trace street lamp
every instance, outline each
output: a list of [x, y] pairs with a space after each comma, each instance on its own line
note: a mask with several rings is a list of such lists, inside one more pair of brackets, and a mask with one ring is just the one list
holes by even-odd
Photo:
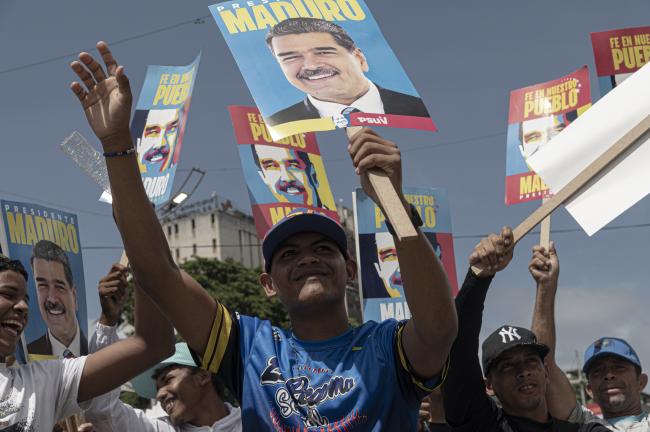
[[176, 193], [171, 199], [159, 207], [158, 214], [159, 218], [167, 214], [180, 206], [194, 193], [205, 176], [206, 172], [200, 169], [193, 167], [188, 174]]

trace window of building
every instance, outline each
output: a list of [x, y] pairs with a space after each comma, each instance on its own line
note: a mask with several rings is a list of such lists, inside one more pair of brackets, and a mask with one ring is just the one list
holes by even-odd
[[172, 232], [172, 228], [170, 224], [167, 228], [168, 228], [168, 236], [171, 237]]
[[211, 215], [211, 225], [214, 226], [215, 222], [215, 215], [213, 212]]
[[196, 255], [197, 253], [197, 245], [195, 244], [192, 245], [193, 255]]
[[180, 258], [180, 251], [177, 247], [175, 250], [176, 260], [178, 261]]
[[178, 228], [178, 224], [174, 224], [174, 233], [177, 235], [179, 231]]
[[212, 249], [213, 253], [216, 253], [217, 249], [217, 243], [216, 239], [213, 238], [212, 241]]

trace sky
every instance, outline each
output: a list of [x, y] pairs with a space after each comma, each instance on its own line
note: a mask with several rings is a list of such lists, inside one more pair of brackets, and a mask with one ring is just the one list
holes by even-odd
[[[123, 64], [137, 96], [148, 64], [179, 65], [189, 64], [200, 50], [203, 55], [194, 91], [176, 184], [192, 166], [208, 171], [194, 198], [203, 199], [214, 193], [247, 211], [250, 207], [226, 105], [254, 105], [234, 60], [208, 10], [209, 0], [185, 2], [168, 0], [56, 1], [1, 0], [0, 4], [0, 126], [4, 134], [0, 146], [0, 198], [50, 205], [78, 214], [87, 286], [90, 292], [121, 254], [121, 241], [106, 204], [98, 203], [99, 189], [59, 150], [59, 143], [74, 130], [93, 138], [78, 102], [68, 87], [74, 76], [68, 65], [79, 51], [92, 49], [98, 40], [108, 41], [117, 60]], [[368, 0], [369, 7], [427, 106], [440, 132], [378, 130], [399, 145], [403, 156], [405, 186], [447, 188], [454, 227], [457, 276], [461, 283], [467, 268], [467, 258], [480, 237], [505, 225], [515, 226], [540, 204], [536, 202], [507, 207], [504, 203], [506, 129], [509, 90], [557, 78], [588, 64], [594, 100], [599, 96], [589, 32], [648, 25], [650, 2], [638, 0], [614, 1], [593, 0], [526, 2], [511, 0], [445, 2], [425, 0], [402, 1]], [[563, 208], [554, 212], [551, 225], [561, 263], [560, 285], [557, 302], [558, 360], [561, 366], [576, 368], [576, 351], [582, 354], [589, 343], [604, 335], [628, 338], [646, 364], [650, 364], [650, 346], [644, 333], [650, 325], [648, 282], [650, 275], [648, 259], [650, 201], [647, 197], [611, 223], [608, 227], [647, 226], [604, 230], [589, 238]], [[532, 233], [518, 244], [512, 264], [495, 278], [487, 298], [482, 338], [504, 323], [529, 327], [536, 288], [526, 268], [538, 236]], [[351, 192], [359, 183], [347, 155], [344, 131], [317, 134], [335, 199], [351, 208]], [[96, 296], [89, 301], [89, 317], [99, 314]]]

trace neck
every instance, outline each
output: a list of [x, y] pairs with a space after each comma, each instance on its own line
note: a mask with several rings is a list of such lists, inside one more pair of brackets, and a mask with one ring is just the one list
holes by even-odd
[[602, 409], [602, 405], [601, 407], [604, 419], [609, 419], [630, 416], [635, 416], [641, 414], [642, 412], [640, 401], [634, 403], [630, 408], [616, 412], [607, 411], [606, 409]]
[[217, 421], [225, 417], [229, 414], [224, 403], [213, 390], [207, 393], [208, 394], [201, 398], [201, 403], [195, 407], [197, 415], [190, 423], [195, 426], [212, 426]]
[[75, 325], [74, 331], [68, 334], [64, 334], [60, 335], [52, 333], [52, 336], [56, 338], [56, 340], [67, 347], [70, 347], [76, 335], [76, 331], [77, 327]]
[[513, 416], [524, 418], [535, 421], [540, 423], [544, 423], [549, 420], [549, 416], [548, 409], [546, 404], [543, 400], [536, 408], [532, 409], [523, 410], [511, 409], [506, 410], [507, 414]]
[[323, 307], [322, 305], [315, 310], [303, 311], [300, 313], [294, 312], [290, 313], [290, 318], [294, 335], [301, 340], [310, 341], [316, 341], [330, 339], [340, 335], [347, 331], [349, 327], [348, 318], [344, 304], [333, 308]]

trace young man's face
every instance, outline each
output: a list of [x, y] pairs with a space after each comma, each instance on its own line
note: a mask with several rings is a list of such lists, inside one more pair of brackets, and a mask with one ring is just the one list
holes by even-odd
[[173, 424], [178, 425], [185, 423], [190, 423], [198, 416], [196, 411], [203, 397], [206, 386], [213, 386], [210, 382], [205, 382], [206, 377], [210, 379], [208, 372], [193, 373], [191, 369], [185, 366], [179, 365], [171, 365], [162, 370], [156, 378], [157, 394], [156, 399], [160, 402], [161, 406], [170, 418]]
[[364, 74], [368, 69], [368, 65], [364, 56], [358, 48], [351, 52], [339, 45], [330, 33], [315, 32], [274, 37], [271, 42], [273, 52], [287, 80], [298, 89], [320, 100], [344, 104], [348, 104], [355, 100], [367, 90], [367, 80]]
[[270, 280], [263, 273], [261, 280], [268, 294], [277, 294], [290, 312], [303, 310], [313, 307], [335, 307], [344, 301], [346, 281], [354, 277], [356, 270], [356, 265], [353, 260], [346, 259], [333, 241], [321, 234], [313, 233], [300, 233], [291, 237], [278, 247], [273, 255], [271, 263]]
[[632, 363], [617, 356], [606, 356], [601, 358], [594, 360], [588, 371], [588, 391], [595, 401], [601, 408], [606, 417], [616, 417], [626, 415], [630, 412], [637, 414], [636, 410], [640, 408], [640, 395], [647, 382], [647, 376], [643, 374], [637, 374], [636, 368]]
[[15, 352], [17, 344], [24, 329], [27, 325], [28, 321], [28, 302], [26, 282], [22, 275], [14, 271], [8, 270], [0, 272], [0, 357], [5, 358]]
[[260, 176], [262, 180], [276, 197], [280, 197], [289, 202], [303, 204], [309, 204], [307, 198], [310, 191], [308, 189], [309, 185], [304, 162], [297, 156], [293, 150], [278, 147], [263, 145], [256, 145], [254, 149], [257, 155], [260, 165]]
[[33, 261], [33, 272], [36, 285], [39, 308], [43, 319], [53, 335], [61, 342], [67, 345], [71, 342], [77, 332], [77, 322], [75, 314], [77, 308], [76, 291], [75, 287], [67, 280], [63, 264], [57, 261], [51, 261], [35, 257]]
[[523, 346], [510, 349], [501, 354], [491, 367], [486, 382], [488, 390], [493, 392], [498, 398], [506, 412], [514, 415], [523, 416], [539, 407], [540, 404], [545, 402], [546, 387], [548, 383], [548, 373], [538, 352], [533, 348]]

